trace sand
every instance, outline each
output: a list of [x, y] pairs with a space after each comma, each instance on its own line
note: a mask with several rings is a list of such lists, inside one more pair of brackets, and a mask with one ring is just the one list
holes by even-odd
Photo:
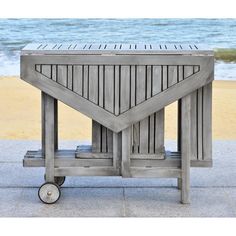
[[[0, 139], [27, 140], [39, 140], [41, 136], [40, 111], [41, 113], [40, 102], [40, 91], [16, 77], [0, 77]], [[213, 139], [218, 140], [236, 140], [236, 81], [214, 81], [213, 86]], [[91, 140], [91, 120], [85, 116], [71, 108], [59, 102], [59, 138], [63, 140]], [[166, 135], [166, 139], [176, 139], [176, 102], [166, 108], [166, 122], [165, 127]]]

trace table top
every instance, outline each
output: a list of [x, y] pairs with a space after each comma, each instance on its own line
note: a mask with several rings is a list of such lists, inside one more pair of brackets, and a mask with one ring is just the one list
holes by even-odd
[[109, 54], [119, 55], [128, 54], [126, 55], [135, 54], [160, 54], [191, 55], [208, 55], [213, 56], [214, 54], [213, 50], [205, 47], [193, 44], [127, 44], [115, 43], [111, 44], [101, 43], [102, 44], [96, 43], [97, 44], [89, 43], [86, 44], [84, 43], [33, 43], [27, 45], [22, 49], [21, 53], [22, 55], [33, 54], [45, 55], [64, 54], [69, 54], [73, 55], [82, 54], [90, 54], [94, 55]]

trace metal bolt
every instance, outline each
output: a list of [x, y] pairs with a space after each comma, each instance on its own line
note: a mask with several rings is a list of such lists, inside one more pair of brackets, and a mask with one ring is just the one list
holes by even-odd
[[51, 196], [52, 194], [51, 190], [50, 192], [49, 190], [47, 193], [48, 196]]

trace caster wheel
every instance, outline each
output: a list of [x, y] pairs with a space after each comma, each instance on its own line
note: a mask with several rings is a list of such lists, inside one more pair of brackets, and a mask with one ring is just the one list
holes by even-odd
[[62, 186], [64, 184], [66, 177], [64, 176], [57, 176], [59, 177], [55, 177], [54, 180], [57, 185]]
[[57, 202], [60, 197], [61, 193], [59, 186], [57, 184], [50, 182], [45, 182], [39, 189], [38, 194], [39, 198], [43, 203], [48, 204], [52, 204], [56, 202]]
[[[64, 184], [66, 177], [64, 176], [56, 176], [54, 177], [54, 181], [58, 186], [62, 186]], [[46, 182], [46, 177], [44, 174], [44, 179]]]

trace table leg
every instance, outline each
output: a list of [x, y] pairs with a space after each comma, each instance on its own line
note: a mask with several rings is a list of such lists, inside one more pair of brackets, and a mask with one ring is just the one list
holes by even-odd
[[54, 136], [58, 137], [55, 135], [55, 131], [57, 131], [55, 123], [55, 113], [57, 116], [57, 111], [55, 99], [52, 97], [44, 93], [42, 93], [42, 124], [42, 150], [44, 154], [45, 160], [45, 178], [46, 182], [54, 182], [54, 165], [55, 149], [57, 146], [57, 142]]
[[181, 99], [182, 103], [181, 108], [181, 156], [181, 168], [182, 172], [181, 181], [181, 201], [184, 205], [190, 203], [190, 166], [191, 146], [191, 94], [190, 94]]

